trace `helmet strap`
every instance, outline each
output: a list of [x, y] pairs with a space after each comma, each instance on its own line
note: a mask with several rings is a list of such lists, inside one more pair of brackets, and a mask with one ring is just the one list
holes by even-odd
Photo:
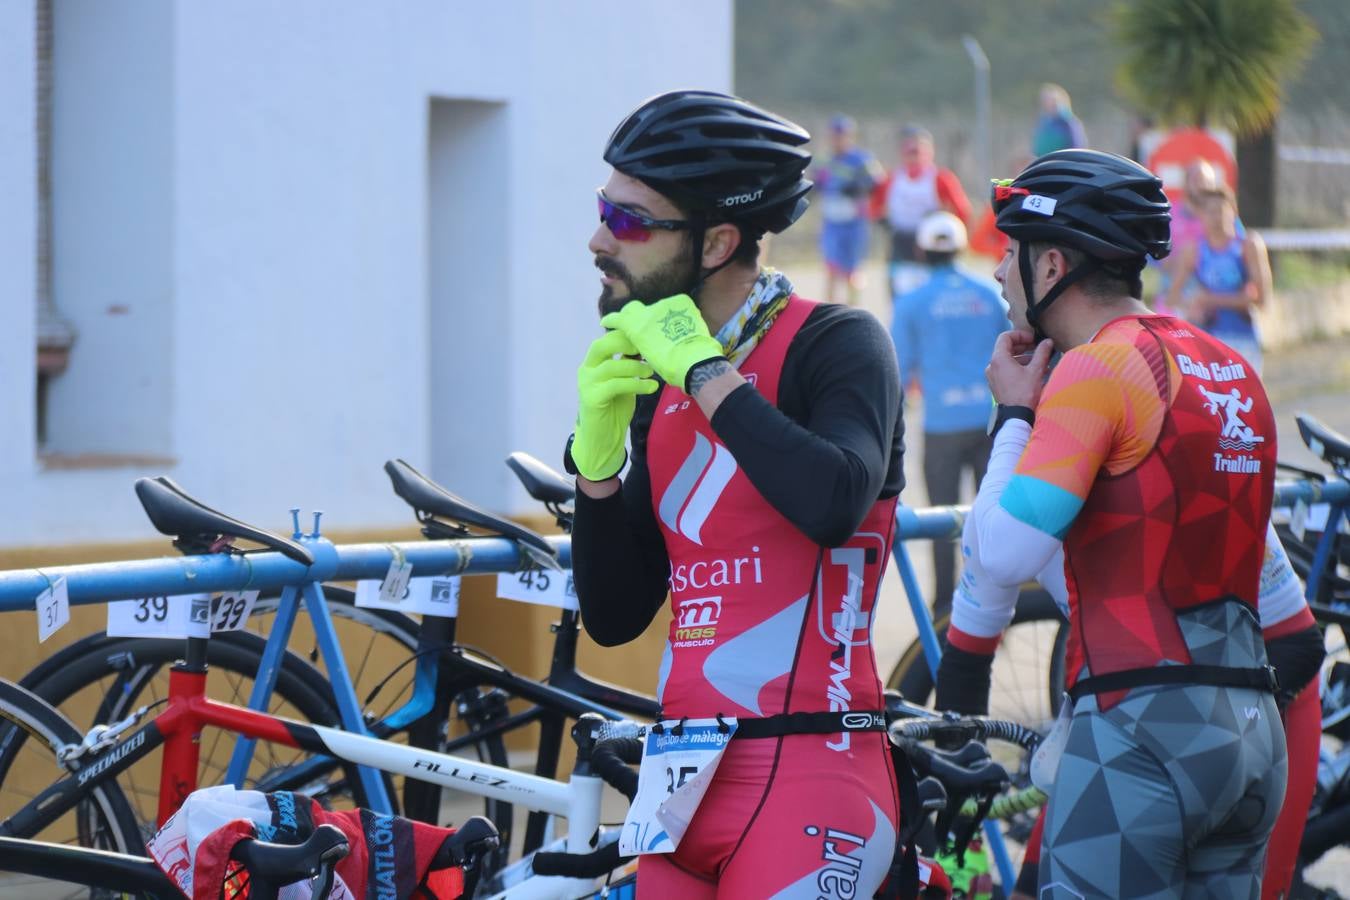
[[[721, 263], [714, 267], [705, 271], [702, 266], [703, 245], [708, 227], [707, 217], [699, 215], [691, 230], [694, 274], [685, 291], [691, 298], [697, 301], [702, 287], [707, 279], [732, 263], [735, 257], [734, 253]], [[744, 240], [745, 233], [737, 227]]]
[[1049, 337], [1041, 328], [1042, 318], [1051, 303], [1072, 285], [1102, 267], [1102, 261], [1094, 257], [1086, 257], [1080, 265], [1069, 271], [1046, 291], [1045, 295], [1039, 300], [1034, 299], [1034, 277], [1031, 258], [1030, 242], [1020, 242], [1018, 260], [1021, 279], [1027, 304], [1026, 313], [1027, 322], [1032, 327], [1034, 339], [1037, 343]]

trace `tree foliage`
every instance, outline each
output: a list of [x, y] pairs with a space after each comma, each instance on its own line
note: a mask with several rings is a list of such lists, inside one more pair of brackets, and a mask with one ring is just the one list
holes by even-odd
[[[908, 119], [947, 109], [968, 110], [973, 102], [973, 72], [960, 40], [964, 33], [978, 38], [991, 62], [995, 111], [1031, 121], [1040, 82], [1059, 82], [1071, 92], [1076, 112], [1091, 117], [1109, 106], [1121, 111], [1130, 105], [1115, 74], [1126, 52], [1119, 38], [1113, 0], [735, 0], [735, 89], [744, 96], [783, 112], [846, 110], [858, 115]], [[1328, 108], [1350, 110], [1350, 0], [1299, 0], [1297, 7], [1314, 22], [1322, 37], [1300, 75], [1284, 72], [1289, 108], [1316, 115]], [[1291, 0], [1208, 0], [1208, 4], [1256, 9], [1250, 16], [1265, 20], [1270, 14], [1264, 7], [1291, 9]], [[1139, 97], [1135, 111], [1150, 114], [1172, 91], [1170, 75], [1161, 90]], [[1192, 0], [1129, 0], [1136, 7], [1196, 5]], [[1276, 27], [1302, 22], [1302, 17], [1285, 15]]]
[[1301, 13], [1294, 0], [1130, 0], [1115, 7], [1116, 35], [1125, 55], [1117, 73], [1119, 87], [1138, 109], [1148, 112], [1166, 124], [1223, 126], [1243, 134], [1256, 134], [1271, 124], [1280, 108], [1284, 84], [1291, 79], [1310, 51], [1317, 36], [1309, 19]]

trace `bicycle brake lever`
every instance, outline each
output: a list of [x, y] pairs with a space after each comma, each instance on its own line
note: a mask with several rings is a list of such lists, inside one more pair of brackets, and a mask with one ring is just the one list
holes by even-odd
[[343, 857], [345, 853], [339, 855], [335, 858], [329, 858], [334, 851], [330, 851], [321, 857], [319, 870], [312, 884], [310, 900], [327, 900], [331, 891], [335, 878], [335, 869], [337, 861]]

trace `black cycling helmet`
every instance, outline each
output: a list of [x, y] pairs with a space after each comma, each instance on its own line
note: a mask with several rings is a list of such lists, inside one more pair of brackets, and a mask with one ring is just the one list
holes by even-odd
[[[1027, 318], [1040, 337], [1038, 318], [1058, 295], [1073, 283], [1099, 268], [1130, 283], [1133, 296], [1142, 294], [1139, 277], [1147, 258], [1162, 259], [1170, 253], [1170, 205], [1159, 178], [1136, 162], [1114, 154], [1089, 149], [1067, 149], [1038, 157], [1015, 178], [994, 183], [993, 204], [998, 229], [1020, 243], [1019, 268], [1028, 305]], [[1089, 258], [1058, 282], [1038, 302], [1033, 298], [1029, 245], [1034, 242], [1056, 243], [1080, 250]]]
[[650, 98], [628, 115], [609, 138], [603, 159], [618, 171], [639, 180], [703, 219], [703, 223], [734, 222], [749, 239], [757, 239], [765, 232], [781, 232], [804, 213], [812, 182], [802, 177], [812, 157], [804, 147], [811, 137], [802, 127], [733, 96], [712, 91], [678, 90]]

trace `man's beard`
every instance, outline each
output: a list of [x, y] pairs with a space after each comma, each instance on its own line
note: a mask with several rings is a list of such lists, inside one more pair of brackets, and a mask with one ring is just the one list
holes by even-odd
[[620, 309], [631, 300], [639, 300], [645, 303], [652, 303], [670, 296], [691, 291], [697, 274], [687, 246], [682, 246], [680, 253], [657, 269], [639, 279], [634, 279], [626, 267], [613, 258], [596, 255], [595, 265], [607, 276], [618, 279], [628, 290], [622, 300], [614, 296], [614, 285], [605, 284], [598, 300], [598, 309], [601, 316]]

